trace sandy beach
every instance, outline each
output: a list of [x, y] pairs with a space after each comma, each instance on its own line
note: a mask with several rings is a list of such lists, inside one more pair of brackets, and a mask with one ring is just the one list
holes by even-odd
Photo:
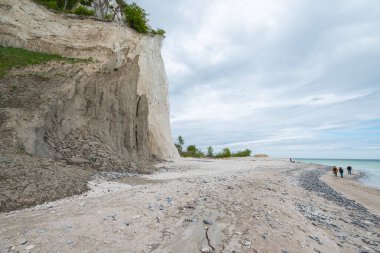
[[141, 175], [113, 173], [106, 176], [97, 176], [89, 184], [90, 191], [80, 195], [21, 210], [0, 214], [0, 252], [279, 252], [380, 252], [380, 207], [379, 202], [380, 190], [367, 187], [350, 178], [336, 179], [322, 166], [289, 162], [285, 160], [246, 158], [225, 160], [199, 159], [183, 159], [159, 164], [157, 172], [150, 175]]

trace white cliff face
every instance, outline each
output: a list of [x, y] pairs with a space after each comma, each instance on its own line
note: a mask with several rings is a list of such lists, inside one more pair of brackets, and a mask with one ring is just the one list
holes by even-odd
[[[45, 73], [50, 79], [37, 84], [42, 86], [35, 92], [46, 99], [42, 99], [32, 112], [27, 108], [14, 108], [5, 104], [0, 107], [7, 119], [7, 127], [13, 127], [17, 134], [13, 142], [22, 142], [28, 152], [42, 156], [69, 159], [84, 159], [93, 156], [100, 161], [110, 160], [115, 161], [115, 166], [133, 161], [146, 160], [155, 157], [167, 160], [179, 157], [171, 137], [169, 117], [168, 83], [161, 53], [162, 38], [139, 34], [120, 24], [100, 21], [90, 18], [83, 18], [55, 13], [29, 0], [2, 0], [0, 7], [0, 45], [24, 48], [30, 50], [61, 55], [67, 57], [93, 59], [90, 63], [67, 64], [49, 63], [44, 66], [32, 67], [25, 69], [33, 74], [37, 72]], [[28, 123], [18, 122], [20, 116], [28, 118]], [[11, 75], [3, 82], [11, 82]], [[106, 166], [99, 162], [99, 167]]]

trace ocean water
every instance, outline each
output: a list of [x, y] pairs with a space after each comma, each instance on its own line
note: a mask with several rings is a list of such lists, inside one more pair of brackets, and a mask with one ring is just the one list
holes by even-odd
[[344, 168], [345, 175], [347, 172], [346, 168], [350, 165], [353, 169], [353, 171], [357, 170], [362, 171], [366, 173], [366, 177], [360, 179], [363, 183], [373, 187], [380, 188], [380, 160], [376, 160], [344, 159], [293, 159], [300, 162], [309, 163], [313, 163], [331, 166], [335, 166]]

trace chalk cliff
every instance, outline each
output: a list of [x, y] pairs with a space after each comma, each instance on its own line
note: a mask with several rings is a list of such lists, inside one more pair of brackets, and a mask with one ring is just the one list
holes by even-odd
[[[0, 101], [0, 148], [4, 151], [20, 148], [27, 153], [40, 157], [51, 158], [55, 160], [65, 160], [70, 164], [90, 164], [95, 168], [108, 170], [136, 167], [155, 158], [170, 160], [178, 156], [171, 137], [169, 118], [168, 83], [161, 53], [162, 37], [158, 36], [141, 35], [120, 24], [56, 13], [29, 0], [2, 0], [0, 6], [0, 45], [24, 48], [29, 50], [55, 54], [73, 58], [90, 59], [89, 61], [76, 63], [54, 62], [13, 70], [0, 80], [3, 97]], [[17, 85], [17, 91], [10, 94], [6, 89], [11, 85]]]

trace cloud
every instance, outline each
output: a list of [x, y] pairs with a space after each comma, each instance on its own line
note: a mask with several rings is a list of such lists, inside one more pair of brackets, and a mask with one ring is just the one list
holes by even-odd
[[[350, 158], [379, 157], [379, 123], [380, 119], [380, 98], [380, 46], [380, 16], [380, 4], [375, 0], [339, 0], [335, 1], [287, 0], [282, 1], [236, 0], [202, 0], [154, 1], [142, 0], [138, 2], [151, 13], [151, 22], [154, 27], [163, 27], [168, 33], [164, 42], [163, 55], [170, 83], [171, 117], [173, 136], [184, 135], [186, 143], [204, 147], [211, 145], [216, 147], [229, 146], [233, 148], [252, 148], [254, 153], [262, 151], [274, 156], [287, 157], [291, 156], [318, 157], [334, 156], [334, 149], [337, 156]], [[377, 130], [366, 130], [374, 124]]]

